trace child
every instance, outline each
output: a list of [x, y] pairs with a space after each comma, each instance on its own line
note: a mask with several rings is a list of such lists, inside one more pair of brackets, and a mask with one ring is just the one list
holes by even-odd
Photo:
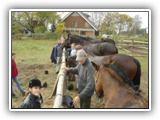
[[21, 87], [17, 77], [18, 73], [18, 72], [15, 61], [16, 54], [14, 53], [12, 53], [12, 80], [13, 78], [12, 83], [12, 96], [13, 98], [17, 98], [17, 97], [13, 91], [13, 80], [15, 82], [19, 90], [22, 94], [24, 97], [25, 93], [25, 92]]
[[41, 100], [43, 104], [43, 99], [40, 93], [41, 91], [42, 86], [41, 85], [41, 81], [39, 79], [35, 78], [36, 79], [33, 79], [29, 81], [29, 92], [25, 95], [23, 103], [22, 102], [21, 108], [37, 108], [35, 109], [41, 108], [41, 105], [39, 101]]
[[59, 73], [61, 60], [62, 52], [61, 41], [62, 40], [58, 39], [58, 42], [55, 48], [54, 54], [54, 58], [55, 58], [57, 62], [56, 67], [56, 74], [58, 74]]
[[61, 43], [64, 43], [65, 39], [63, 35], [61, 37]]
[[71, 49], [72, 49], [70, 54], [71, 58], [72, 56], [76, 56], [75, 43], [72, 43], [71, 45]]

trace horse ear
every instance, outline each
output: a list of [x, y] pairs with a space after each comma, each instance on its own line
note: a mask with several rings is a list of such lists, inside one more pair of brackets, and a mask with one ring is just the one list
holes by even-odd
[[100, 66], [91, 61], [93, 68], [97, 71], [98, 71]]
[[69, 31], [68, 37], [68, 39], [71, 34]]
[[118, 61], [116, 60], [114, 61], [112, 61], [111, 64], [114, 64]]

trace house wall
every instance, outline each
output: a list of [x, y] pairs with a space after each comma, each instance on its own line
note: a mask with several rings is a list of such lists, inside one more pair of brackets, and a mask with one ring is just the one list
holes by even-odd
[[[63, 22], [65, 22], [65, 27], [68, 28], [82, 28], [93, 29], [93, 27], [92, 26], [88, 27], [85, 27], [85, 22], [89, 23], [83, 19], [85, 18], [83, 18], [79, 15], [80, 16], [72, 16], [72, 15], [74, 12], [72, 14], [66, 18]], [[75, 27], [73, 26], [73, 22], [77, 22], [77, 27]]]

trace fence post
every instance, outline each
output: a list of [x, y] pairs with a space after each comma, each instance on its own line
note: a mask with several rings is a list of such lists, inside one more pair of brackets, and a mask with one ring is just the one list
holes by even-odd
[[134, 39], [131, 39], [132, 43], [131, 41], [131, 53], [133, 53], [133, 45]]

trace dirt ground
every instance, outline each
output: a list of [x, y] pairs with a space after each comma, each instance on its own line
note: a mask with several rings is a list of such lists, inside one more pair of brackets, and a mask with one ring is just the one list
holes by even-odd
[[[43, 98], [43, 104], [40, 106], [43, 108], [53, 108], [54, 100], [55, 97], [49, 98], [52, 92], [56, 79], [57, 75], [55, 73], [55, 65], [52, 63], [48, 64], [44, 64], [38, 65], [39, 64], [29, 65], [24, 65], [18, 64], [17, 66], [18, 72], [19, 70], [18, 79], [22, 88], [26, 91], [28, 91], [28, 86], [29, 80], [34, 79], [32, 78], [37, 78], [41, 80], [42, 84], [45, 82], [47, 82], [48, 86], [46, 88], [42, 88], [42, 91], [41, 91]], [[140, 88], [142, 90], [141, 94], [146, 101], [148, 102], [148, 72], [144, 72], [142, 71], [141, 79], [141, 83]], [[15, 93], [18, 98], [12, 98], [12, 108], [20, 108], [21, 106], [23, 97], [22, 96], [17, 87], [15, 83], [13, 83], [13, 89]], [[68, 91], [67, 90], [67, 94], [73, 97], [73, 98], [78, 95], [77, 91], [75, 91], [76, 82], [71, 82], [74, 83], [74, 90]], [[94, 94], [92, 97], [91, 104], [91, 108], [94, 108], [95, 104], [96, 106], [97, 101], [95, 98]], [[101, 104], [98, 104], [96, 108], [104, 108], [105, 103], [103, 98], [100, 103]], [[45, 74], [44, 70], [48, 70], [49, 73], [47, 74]], [[78, 104], [74, 107], [79, 108], [80, 108], [80, 105]], [[68, 85], [70, 84], [69, 82]]]

